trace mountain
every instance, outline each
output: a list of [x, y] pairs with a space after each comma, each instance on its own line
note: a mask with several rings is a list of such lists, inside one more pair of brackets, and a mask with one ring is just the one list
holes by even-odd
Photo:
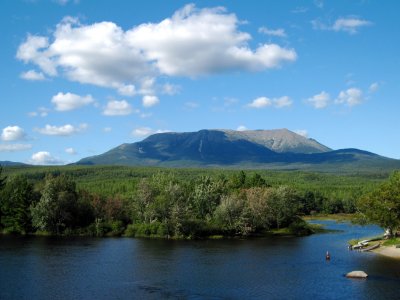
[[26, 166], [28, 165], [20, 162], [4, 161], [0, 161], [0, 166]]
[[140, 142], [129, 144], [123, 144], [103, 154], [82, 159], [76, 163], [82, 165], [125, 165], [148, 166], [190, 167], [212, 167], [220, 166], [224, 167], [257, 168], [326, 170], [330, 171], [367, 169], [382, 170], [400, 168], [400, 161], [380, 156], [366, 151], [355, 149], [349, 149], [333, 150], [313, 139], [307, 138], [286, 129], [272, 130], [237, 131], [229, 130], [201, 130], [197, 132], [189, 132], [179, 133], [173, 132], [154, 134]]

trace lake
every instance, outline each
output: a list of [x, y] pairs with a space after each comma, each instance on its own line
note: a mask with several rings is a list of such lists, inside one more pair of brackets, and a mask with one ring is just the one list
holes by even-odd
[[[120, 238], [65, 238], [0, 236], [0, 299], [227, 299], [399, 299], [400, 261], [371, 253], [363, 253], [347, 250], [347, 240], [381, 234], [382, 230], [374, 225], [364, 227], [330, 221], [322, 221], [328, 228], [342, 231], [298, 238], [290, 237], [195, 241], [178, 241]], [[353, 270], [365, 270], [369, 275], [367, 280], [347, 279], [344, 274]], [[327, 249], [331, 254], [331, 261], [324, 260]]]

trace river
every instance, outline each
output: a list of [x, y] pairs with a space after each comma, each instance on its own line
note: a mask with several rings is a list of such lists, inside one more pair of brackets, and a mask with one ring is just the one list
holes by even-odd
[[[328, 228], [341, 231], [298, 238], [288, 237], [274, 237], [251, 239], [192, 241], [178, 241], [120, 238], [65, 238], [0, 236], [0, 299], [315, 299], [399, 299], [400, 261], [371, 253], [363, 253], [347, 250], [347, 240], [380, 234], [382, 230], [374, 225], [364, 227], [330, 221], [323, 221]], [[363, 270], [370, 275], [367, 280], [347, 279], [344, 274], [353, 270]], [[331, 254], [331, 261], [324, 260], [327, 249]]]

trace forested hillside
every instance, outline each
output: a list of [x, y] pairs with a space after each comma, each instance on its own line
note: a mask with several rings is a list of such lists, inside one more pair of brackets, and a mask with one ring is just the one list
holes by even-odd
[[284, 172], [268, 171], [243, 171], [196, 169], [174, 169], [119, 167], [98, 167], [66, 166], [64, 167], [6, 167], [1, 174], [3, 181], [1, 196], [1, 225], [3, 231], [20, 233], [43, 232], [54, 234], [79, 234], [100, 236], [107, 235], [152, 236], [182, 238], [197, 238], [215, 235], [230, 236], [243, 236], [257, 234], [276, 228], [289, 227], [295, 233], [309, 230], [299, 217], [305, 215], [321, 212], [327, 213], [354, 212], [357, 199], [377, 186], [388, 174], [351, 175], [343, 176], [328, 174], [291, 171]]

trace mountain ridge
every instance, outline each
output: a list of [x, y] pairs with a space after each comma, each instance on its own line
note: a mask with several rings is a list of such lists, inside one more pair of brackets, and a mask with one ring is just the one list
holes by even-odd
[[400, 168], [400, 161], [388, 158], [366, 151], [352, 148], [333, 150], [313, 139], [302, 136], [286, 129], [267, 130], [239, 131], [220, 129], [212, 130], [204, 129], [196, 132], [171, 132], [154, 134], [139, 142], [122, 144], [102, 154], [81, 159], [75, 164], [82, 165], [115, 165], [148, 166], [183, 167], [200, 167], [265, 168], [288, 169], [330, 170], [334, 171], [344, 169], [365, 169], [383, 170]]

